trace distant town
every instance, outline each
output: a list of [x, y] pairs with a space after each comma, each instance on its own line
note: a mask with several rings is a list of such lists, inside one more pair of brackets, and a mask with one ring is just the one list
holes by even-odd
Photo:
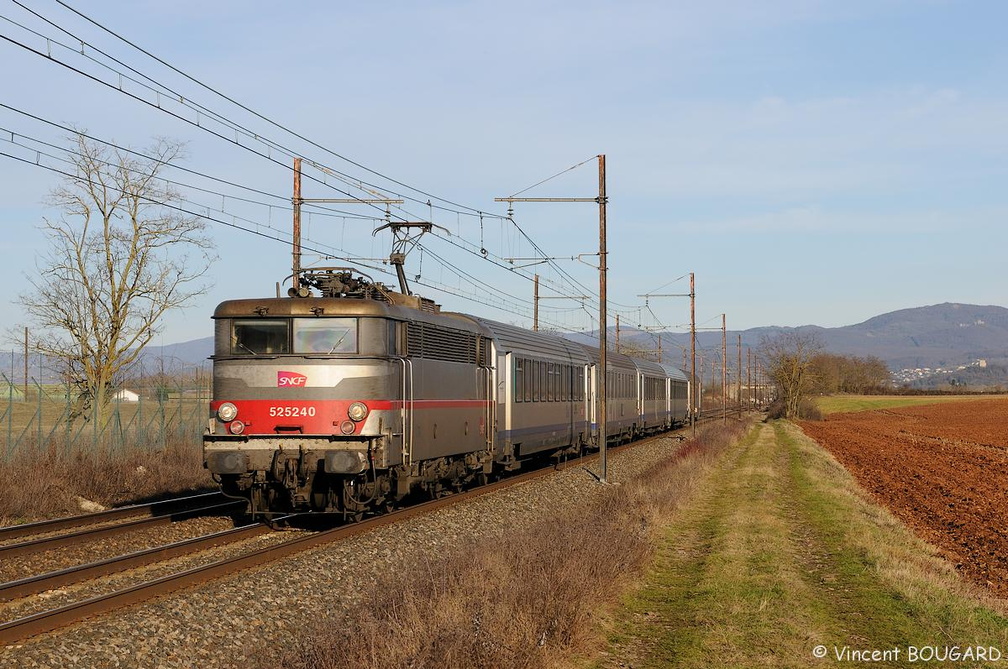
[[901, 386], [912, 386], [941, 384], [958, 385], [955, 379], [949, 379], [951, 375], [959, 374], [988, 369], [988, 363], [986, 359], [977, 359], [967, 365], [961, 365], [954, 367], [949, 367], [901, 369], [892, 373], [891, 379], [894, 385]]

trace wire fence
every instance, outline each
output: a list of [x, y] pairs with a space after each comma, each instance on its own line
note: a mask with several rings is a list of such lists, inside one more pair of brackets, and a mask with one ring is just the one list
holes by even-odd
[[202, 383], [187, 385], [173, 381], [117, 390], [105, 411], [96, 406], [83, 410], [78, 396], [70, 387], [34, 381], [30, 384], [15, 384], [4, 374], [0, 374], [0, 457], [7, 461], [20, 449], [28, 448], [63, 449], [69, 452], [78, 449], [124, 450], [131, 448], [161, 449], [169, 444], [198, 442], [207, 424], [209, 410], [210, 390]]

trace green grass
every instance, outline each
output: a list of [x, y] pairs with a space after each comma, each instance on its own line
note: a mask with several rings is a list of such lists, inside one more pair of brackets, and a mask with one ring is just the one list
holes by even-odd
[[[676, 667], [801, 667], [839, 664], [835, 655], [847, 649], [891, 651], [900, 648], [905, 662], [908, 646], [992, 646], [1008, 650], [1008, 621], [997, 612], [995, 601], [986, 601], [958, 579], [953, 569], [883, 509], [872, 504], [846, 471], [834, 459], [787, 422], [760, 426], [726, 455], [696, 496], [669, 524], [653, 568], [643, 587], [627, 599], [610, 638], [610, 656], [595, 666]], [[828, 657], [817, 661], [812, 654], [817, 645], [827, 648]], [[899, 662], [881, 662], [877, 666], [904, 666]], [[955, 666], [978, 666], [967, 662]]]
[[968, 395], [956, 396], [882, 396], [860, 395], [836, 395], [818, 397], [815, 401], [818, 408], [825, 415], [836, 413], [855, 412], [882, 409], [889, 409], [938, 403], [980, 399], [987, 396]]

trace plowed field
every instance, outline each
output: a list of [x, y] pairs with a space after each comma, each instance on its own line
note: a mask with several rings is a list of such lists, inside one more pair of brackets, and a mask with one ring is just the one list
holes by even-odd
[[997, 597], [1008, 597], [1008, 400], [1003, 398], [829, 415], [823, 422], [801, 422], [803, 431], [832, 453], [875, 497], [924, 539], [938, 547], [965, 577], [986, 588]]

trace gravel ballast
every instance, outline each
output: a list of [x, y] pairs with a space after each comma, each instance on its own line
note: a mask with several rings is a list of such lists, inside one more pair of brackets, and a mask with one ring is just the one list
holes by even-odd
[[[589, 470], [598, 467], [595, 459], [553, 474], [435, 512], [316, 549], [134, 607], [123, 609], [0, 649], [0, 669], [28, 667], [239, 667], [255, 660], [275, 657], [293, 643], [299, 630], [315, 627], [324, 616], [348, 614], [360, 600], [363, 587], [385, 572], [429, 555], [449, 552], [474, 539], [505, 535], [512, 529], [551, 517], [562, 509], [590, 503], [606, 490]], [[677, 438], [662, 437], [608, 455], [608, 479], [610, 483], [628, 482], [681, 447]]]

